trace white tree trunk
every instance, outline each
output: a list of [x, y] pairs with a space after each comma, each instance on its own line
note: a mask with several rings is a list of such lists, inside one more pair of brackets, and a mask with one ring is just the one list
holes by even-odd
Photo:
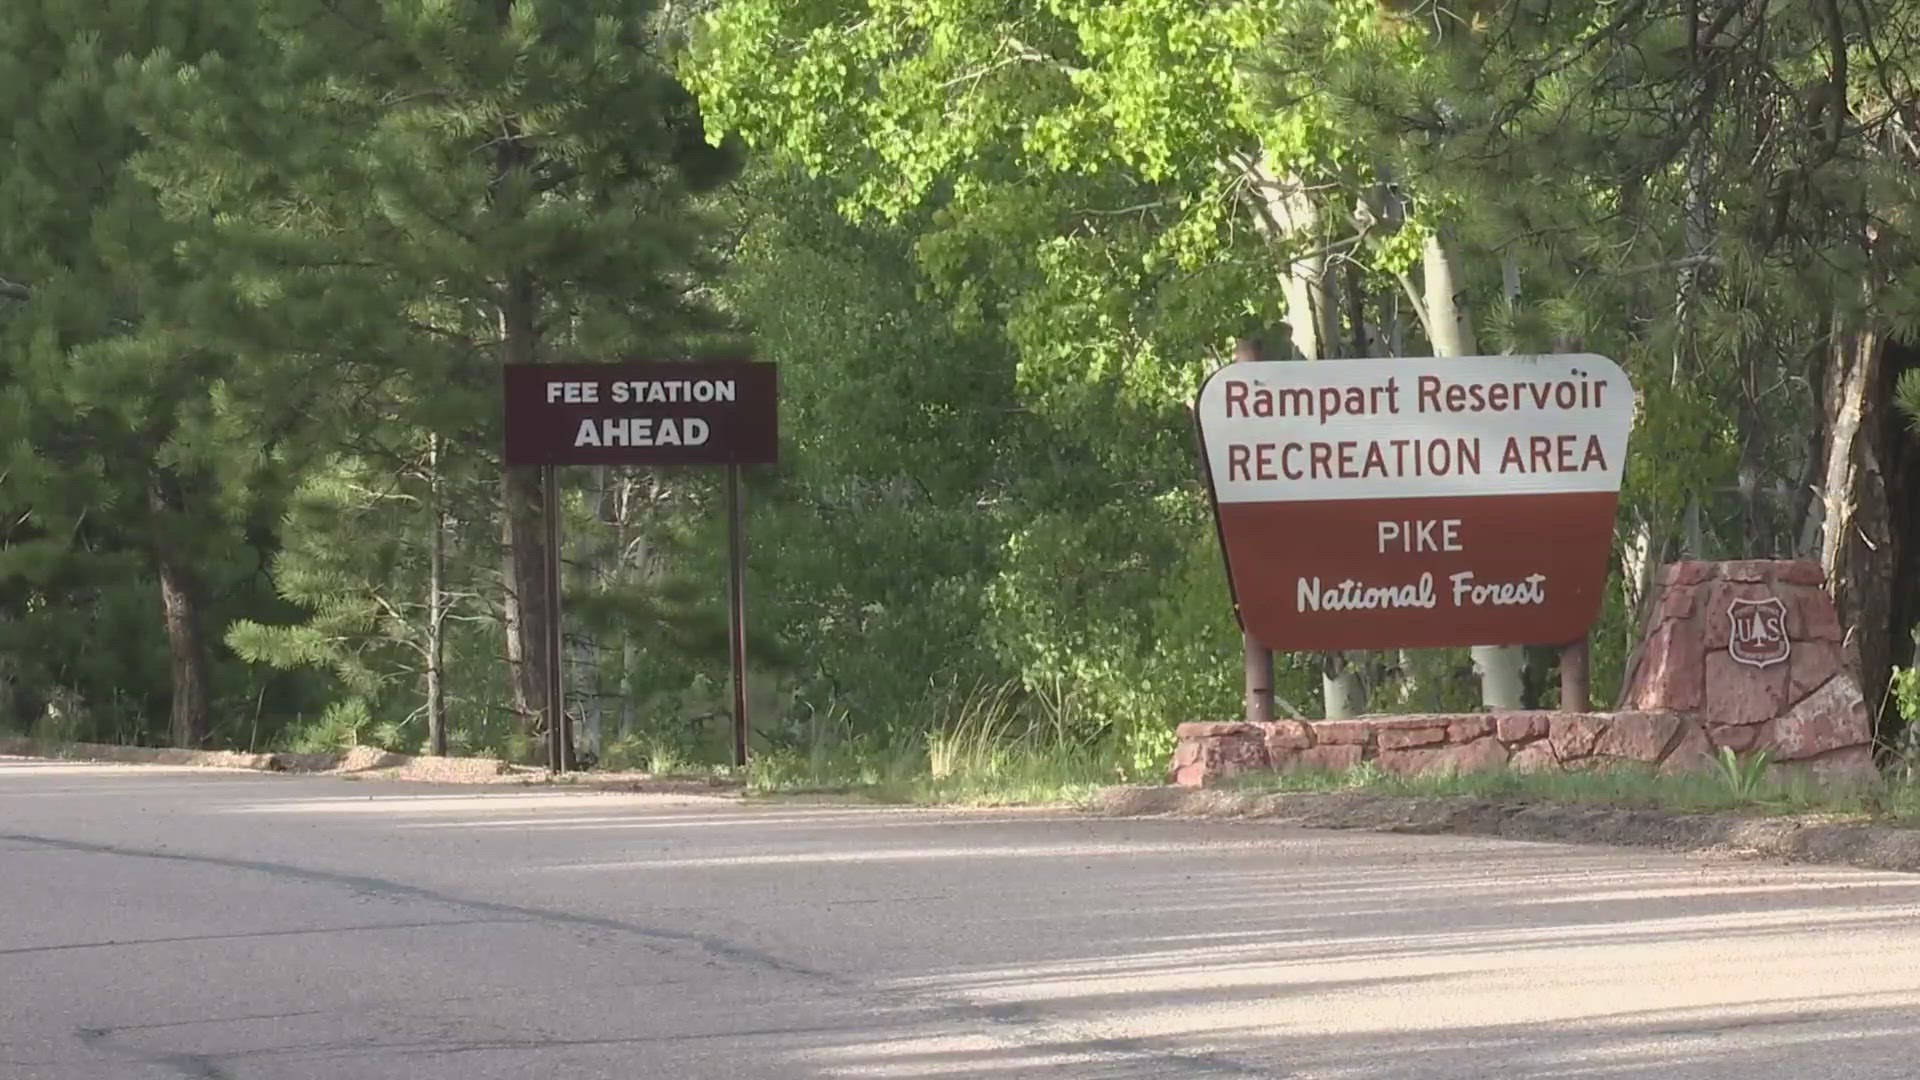
[[[636, 482], [631, 474], [622, 473], [617, 484], [614, 511], [616, 546], [614, 570], [616, 584], [624, 584], [637, 575], [635, 565], [644, 565], [644, 548], [637, 552], [628, 550], [635, 543], [629, 535], [634, 512]], [[618, 635], [619, 664], [618, 671], [618, 697], [619, 701], [618, 738], [623, 741], [634, 737], [636, 714], [634, 703], [639, 692], [637, 677], [639, 665], [639, 650], [634, 634], [623, 624]]]
[[1837, 335], [1830, 366], [1838, 374], [1829, 378], [1828, 387], [1833, 396], [1828, 408], [1830, 433], [1824, 485], [1819, 505], [1821, 512], [1821, 563], [1830, 583], [1838, 581], [1850, 529], [1855, 515], [1859, 465], [1857, 446], [1865, 413], [1868, 385], [1879, 372], [1874, 361], [1880, 342], [1871, 332], [1851, 335]]
[[1300, 176], [1277, 176], [1259, 159], [1244, 163], [1245, 174], [1254, 194], [1254, 224], [1270, 244], [1305, 241], [1310, 252], [1290, 261], [1280, 273], [1293, 345], [1303, 359], [1324, 359], [1337, 352], [1339, 317], [1337, 292], [1322, 243], [1323, 222], [1321, 213]]
[[1365, 688], [1360, 679], [1358, 671], [1341, 656], [1343, 667], [1336, 673], [1329, 674], [1323, 671], [1324, 718], [1330, 720], [1350, 719], [1363, 714], [1366, 708]]
[[426, 673], [426, 704], [429, 754], [443, 756], [447, 754], [449, 735], [446, 725], [445, 693], [446, 689], [444, 632], [446, 615], [445, 584], [445, 564], [447, 520], [440, 463], [440, 446], [438, 434], [429, 436], [428, 462], [431, 522], [427, 624]]
[[[1456, 300], [1457, 289], [1452, 258], [1441, 235], [1429, 236], [1423, 250], [1424, 298], [1435, 356], [1445, 357], [1471, 356], [1477, 353], [1471, 322]], [[1482, 704], [1488, 710], [1510, 710], [1522, 708], [1525, 650], [1516, 645], [1474, 646], [1471, 651], [1474, 668], [1480, 679]]]
[[[1260, 158], [1241, 163], [1254, 196], [1253, 221], [1264, 237], [1273, 245], [1305, 241], [1310, 253], [1287, 262], [1279, 276], [1286, 305], [1292, 345], [1302, 359], [1315, 360], [1329, 357], [1340, 349], [1338, 293], [1322, 243], [1323, 220], [1301, 177], [1275, 175]], [[1327, 719], [1345, 719], [1361, 714], [1366, 708], [1364, 687], [1350, 659], [1340, 653], [1322, 656], [1324, 714]]]

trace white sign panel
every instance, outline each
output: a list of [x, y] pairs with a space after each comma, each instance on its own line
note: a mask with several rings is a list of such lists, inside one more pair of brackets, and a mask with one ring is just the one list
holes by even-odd
[[1204, 386], [1196, 404], [1217, 500], [1222, 503], [1366, 500], [1446, 496], [1618, 492], [1634, 405], [1633, 391], [1621, 369], [1612, 360], [1593, 354], [1231, 363], [1217, 371]]

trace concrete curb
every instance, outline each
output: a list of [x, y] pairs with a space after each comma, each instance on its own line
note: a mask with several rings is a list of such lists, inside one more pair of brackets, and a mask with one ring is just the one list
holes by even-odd
[[1531, 841], [1598, 844], [1734, 854], [1786, 862], [1843, 865], [1885, 871], [1920, 872], [1920, 830], [1792, 817], [1764, 817], [1727, 814], [1685, 814], [1573, 804], [1500, 802], [1470, 798], [1423, 798], [1352, 792], [1240, 792], [1170, 787], [1127, 786], [1103, 789], [1087, 809], [1096, 815], [1124, 817], [1171, 817], [1269, 820], [1308, 828], [1349, 829], [1392, 833], [1472, 835]]

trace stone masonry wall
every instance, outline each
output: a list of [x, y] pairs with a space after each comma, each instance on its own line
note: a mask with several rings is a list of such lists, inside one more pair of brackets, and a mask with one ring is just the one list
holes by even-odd
[[1806, 769], [1825, 777], [1864, 779], [1874, 775], [1868, 707], [1847, 667], [1840, 625], [1816, 564], [1800, 562], [1675, 563], [1662, 569], [1641, 647], [1630, 661], [1622, 711], [1611, 713], [1526, 712], [1368, 717], [1346, 721], [1181, 724], [1171, 772], [1174, 783], [1199, 787], [1247, 772], [1308, 768], [1343, 770], [1369, 760], [1397, 773], [1497, 768], [1573, 770], [1632, 763], [1672, 772], [1701, 769], [1723, 747], [1744, 753], [1765, 749], [1782, 768]]
[[1534, 711], [1487, 714], [1436, 714], [1310, 722], [1303, 721], [1191, 723], [1179, 725], [1173, 781], [1197, 787], [1248, 772], [1311, 768], [1341, 771], [1371, 760], [1387, 771], [1405, 774], [1442, 770], [1588, 768], [1614, 763], [1642, 763], [1671, 771], [1701, 768], [1711, 754], [1702, 728], [1689, 716], [1668, 712], [1602, 714]]
[[[1624, 709], [1681, 711], [1698, 716], [1711, 745], [1745, 753], [1766, 748], [1776, 761], [1808, 763], [1825, 771], [1870, 768], [1872, 728], [1869, 711], [1854, 675], [1835, 606], [1823, 587], [1824, 579], [1818, 564], [1804, 561], [1679, 562], [1663, 567], [1640, 648], [1631, 662], [1621, 705]], [[1759, 666], [1740, 660], [1732, 639], [1734, 606], [1775, 603], [1783, 621], [1785, 659]]]

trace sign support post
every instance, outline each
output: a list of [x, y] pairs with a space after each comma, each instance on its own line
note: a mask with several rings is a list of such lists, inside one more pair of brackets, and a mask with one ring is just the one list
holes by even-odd
[[741, 491], [741, 467], [737, 464], [728, 464], [727, 471], [728, 533], [729, 555], [729, 633], [733, 710], [734, 765], [741, 767], [747, 765], [749, 726], [746, 680], [745, 603], [744, 577], [746, 568]]
[[1560, 707], [1563, 711], [1584, 712], [1590, 708], [1589, 677], [1589, 636], [1583, 636], [1578, 640], [1561, 648], [1559, 663], [1561, 684]]
[[568, 760], [563, 662], [564, 654], [561, 595], [560, 504], [556, 466], [549, 464], [541, 467], [544, 532], [544, 571], [547, 606], [543, 643], [546, 662], [546, 705], [549, 770], [557, 774], [568, 771], [572, 763]]
[[[1250, 722], [1268, 722], [1274, 720], [1274, 704], [1272, 686], [1272, 652], [1243, 628], [1244, 719]], [[1234, 362], [1262, 362], [1266, 359], [1262, 345], [1258, 338], [1244, 337], [1236, 340], [1233, 355]]]
[[1272, 652], [1264, 647], [1250, 634], [1243, 631], [1243, 659], [1245, 694], [1244, 711], [1245, 719], [1250, 722], [1266, 722], [1274, 719], [1274, 701], [1272, 687]]

